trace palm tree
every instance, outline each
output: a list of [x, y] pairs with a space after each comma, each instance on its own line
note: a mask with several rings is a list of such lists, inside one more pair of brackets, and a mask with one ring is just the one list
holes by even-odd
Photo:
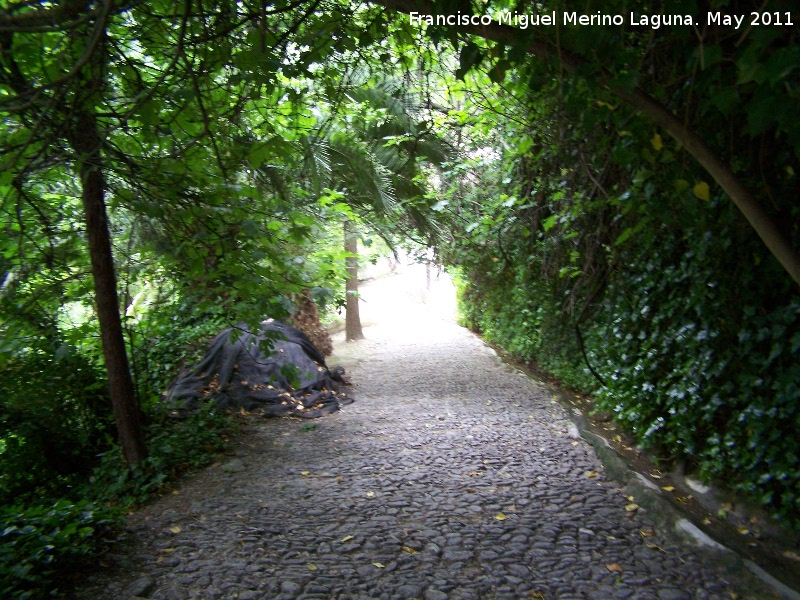
[[[360, 217], [383, 235], [389, 224], [420, 233], [429, 238], [436, 234], [436, 225], [422, 202], [425, 192], [420, 176], [422, 162], [438, 165], [448, 158], [447, 147], [441, 138], [433, 134], [416, 108], [413, 96], [405, 92], [401, 84], [393, 79], [382, 79], [370, 85], [353, 86], [345, 92], [349, 103], [340, 111], [324, 120], [319, 130], [324, 134], [312, 143], [307, 144], [307, 163], [313, 167], [318, 183], [345, 193], [345, 200]], [[363, 337], [358, 308], [358, 238], [355, 223], [348, 218], [343, 225], [348, 276], [346, 283], [346, 340], [352, 341]]]

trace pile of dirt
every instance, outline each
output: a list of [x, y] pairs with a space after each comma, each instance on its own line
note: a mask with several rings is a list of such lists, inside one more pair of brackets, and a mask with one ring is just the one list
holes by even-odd
[[340, 389], [345, 384], [343, 367], [328, 368], [322, 354], [302, 331], [273, 319], [262, 321], [259, 332], [253, 333], [242, 325], [224, 330], [215, 337], [204, 357], [194, 368], [180, 375], [171, 385], [165, 401], [178, 416], [197, 409], [213, 400], [219, 408], [235, 411], [243, 410], [268, 416], [294, 416], [313, 418], [332, 413], [353, 400]]

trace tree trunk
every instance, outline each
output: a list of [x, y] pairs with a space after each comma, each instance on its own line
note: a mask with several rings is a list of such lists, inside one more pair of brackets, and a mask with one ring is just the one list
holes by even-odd
[[347, 220], [344, 224], [344, 249], [349, 255], [346, 259], [347, 272], [348, 276], [346, 283], [346, 341], [352, 341], [364, 338], [360, 319], [358, 291], [358, 239], [353, 227], [352, 221]]
[[88, 244], [95, 290], [95, 298], [113, 411], [118, 432], [118, 440], [128, 465], [141, 463], [147, 456], [140, 416], [127, 356], [120, 314], [110, 234], [104, 196], [105, 184], [101, 161], [101, 143], [95, 115], [87, 108], [79, 108], [71, 125], [69, 136], [77, 157], [77, 167], [82, 185], [82, 196]]

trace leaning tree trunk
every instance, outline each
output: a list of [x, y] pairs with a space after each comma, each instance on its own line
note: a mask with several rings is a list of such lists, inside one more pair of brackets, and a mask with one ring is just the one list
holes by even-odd
[[82, 184], [82, 196], [87, 238], [95, 290], [95, 300], [113, 411], [118, 432], [118, 440], [128, 465], [141, 463], [147, 456], [140, 416], [127, 356], [120, 314], [112, 249], [105, 200], [105, 183], [101, 160], [101, 143], [96, 118], [89, 108], [80, 107], [72, 121], [69, 136], [77, 157], [77, 168]]
[[358, 240], [351, 221], [347, 220], [344, 225], [344, 249], [347, 254], [346, 263], [348, 276], [346, 282], [346, 341], [352, 341], [364, 338], [360, 318], [359, 309], [358, 286]]

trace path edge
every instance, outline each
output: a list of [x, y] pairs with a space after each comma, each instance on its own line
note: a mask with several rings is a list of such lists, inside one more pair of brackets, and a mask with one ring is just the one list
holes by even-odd
[[576, 428], [580, 437], [593, 447], [609, 478], [621, 484], [626, 495], [634, 496], [636, 503], [643, 508], [648, 519], [673, 543], [690, 546], [718, 566], [721, 572], [733, 582], [743, 592], [764, 600], [800, 600], [800, 592], [782, 582], [766, 568], [743, 556], [702, 530], [687, 513], [681, 511], [662, 496], [662, 492], [656, 485], [634, 470], [606, 439], [593, 432], [588, 419], [581, 411], [575, 408], [569, 392], [551, 383], [544, 381], [525, 369], [504, 349], [488, 342], [472, 331], [490, 349], [496, 354], [498, 361], [549, 391], [557, 401]]

